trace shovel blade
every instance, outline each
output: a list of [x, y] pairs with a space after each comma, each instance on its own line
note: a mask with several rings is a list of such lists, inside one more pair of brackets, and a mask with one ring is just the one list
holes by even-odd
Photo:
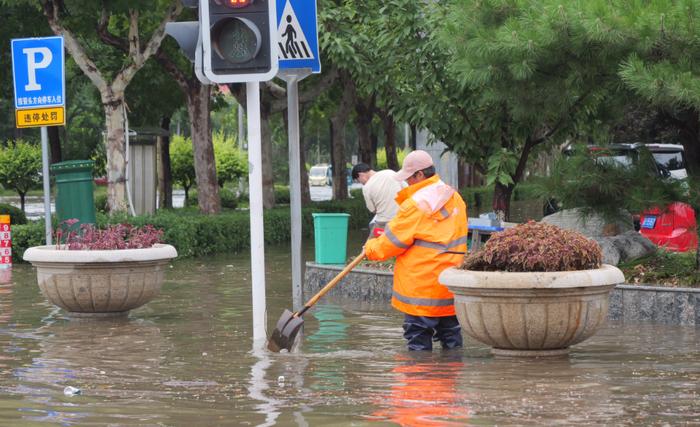
[[301, 329], [303, 324], [303, 319], [300, 317], [295, 317], [293, 313], [286, 309], [278, 321], [275, 329], [268, 340], [268, 350], [274, 352], [278, 352], [284, 349], [291, 351], [296, 337]]

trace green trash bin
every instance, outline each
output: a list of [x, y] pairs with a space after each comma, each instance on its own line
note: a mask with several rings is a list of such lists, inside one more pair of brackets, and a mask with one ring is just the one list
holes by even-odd
[[96, 222], [93, 189], [93, 178], [92, 173], [94, 161], [90, 160], [75, 160], [56, 163], [50, 166], [50, 170], [55, 177], [56, 189], [56, 215], [59, 222], [74, 218], [80, 221], [74, 227], [79, 227], [79, 224]]
[[314, 227], [315, 255], [316, 264], [345, 264], [347, 257], [347, 239], [349, 219], [350, 215], [345, 213], [313, 213]]

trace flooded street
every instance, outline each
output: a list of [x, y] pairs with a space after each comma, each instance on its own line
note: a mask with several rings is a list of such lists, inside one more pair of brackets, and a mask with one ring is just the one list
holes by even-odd
[[[249, 256], [242, 254], [176, 261], [168, 274], [160, 297], [120, 321], [69, 320], [40, 296], [32, 266], [15, 265], [10, 282], [0, 286], [0, 426], [60, 425], [137, 425], [141, 426], [244, 425], [312, 426], [317, 425], [602, 425], [675, 425], [700, 422], [700, 339], [694, 327], [611, 324], [587, 342], [573, 348], [569, 359], [541, 360], [496, 359], [486, 348], [470, 341], [464, 350], [407, 353], [401, 331], [401, 315], [385, 306], [359, 308], [325, 299], [305, 315], [306, 333], [298, 353], [252, 352], [252, 323]], [[292, 299], [287, 248], [270, 247], [266, 255], [268, 332]], [[360, 251], [360, 239], [353, 239], [347, 255]], [[81, 389], [81, 395], [64, 395], [67, 385]], [[307, 260], [312, 256], [312, 245], [307, 245]]]

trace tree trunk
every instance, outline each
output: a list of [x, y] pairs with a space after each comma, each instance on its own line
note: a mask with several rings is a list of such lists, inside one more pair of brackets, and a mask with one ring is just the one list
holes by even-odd
[[108, 205], [110, 214], [127, 211], [125, 177], [126, 166], [125, 149], [124, 104], [124, 93], [113, 94], [102, 95], [102, 100], [106, 118], [106, 146], [107, 168], [107, 178], [108, 184], [107, 189]]
[[681, 142], [684, 148], [687, 164], [689, 174], [700, 175], [700, 119], [698, 110], [692, 109], [681, 112], [675, 122], [679, 125]]
[[356, 116], [355, 117], [355, 123], [358, 135], [359, 157], [361, 162], [365, 163], [373, 168], [375, 165], [373, 164], [371, 130], [371, 126], [373, 115], [372, 108], [369, 104], [370, 100], [366, 105], [363, 101], [358, 100], [355, 105]]
[[415, 151], [417, 146], [417, 129], [415, 125], [411, 125], [410, 128], [410, 148]]
[[25, 201], [26, 193], [20, 192], [19, 191], [20, 201], [20, 205], [22, 212], [25, 212]]
[[62, 161], [61, 149], [59, 131], [60, 127], [56, 126], [49, 126], [47, 128], [49, 147], [50, 145], [50, 160], [51, 164], [57, 163]]
[[376, 155], [378, 147], [378, 137], [376, 133], [377, 132], [372, 131], [370, 134], [371, 148], [371, 163], [370, 163], [373, 167], [377, 167], [377, 155]]
[[[160, 152], [162, 180], [162, 200], [163, 202], [162, 207], [167, 208], [172, 208], [172, 175], [170, 159], [170, 138], [169, 134], [161, 138]], [[163, 117], [161, 123], [161, 128], [169, 132], [171, 119], [170, 117]]]
[[388, 113], [382, 113], [381, 115], [385, 138], [385, 148], [388, 168], [397, 171], [400, 169], [396, 149], [396, 129], [394, 120], [392, 115]]
[[194, 162], [198, 196], [198, 204], [200, 212], [204, 214], [216, 214], [220, 212], [221, 208], [219, 193], [219, 188], [217, 184], [215, 159], [211, 135], [210, 120], [210, 86], [201, 84], [187, 92], [187, 108], [190, 121], [194, 155]]
[[514, 186], [505, 186], [497, 182], [494, 189], [493, 206], [493, 210], [496, 214], [497, 218], [501, 221], [509, 221], [510, 217], [510, 209], [511, 197]]
[[346, 174], [346, 152], [345, 129], [355, 98], [355, 89], [353, 80], [349, 76], [343, 75], [341, 79], [343, 86], [343, 93], [337, 110], [331, 120], [332, 127], [331, 142], [332, 146], [333, 186], [334, 199], [339, 200], [347, 199], [348, 193]]

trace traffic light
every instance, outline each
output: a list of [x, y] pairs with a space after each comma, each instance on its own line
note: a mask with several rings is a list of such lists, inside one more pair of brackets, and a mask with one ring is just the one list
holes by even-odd
[[[171, 22], [166, 24], [165, 32], [174, 38], [187, 58], [194, 64], [195, 73], [199, 80], [204, 84], [211, 84], [211, 81], [204, 76], [203, 71], [203, 64], [202, 41], [199, 21], [183, 21], [181, 22]], [[181, 0], [184, 6], [190, 8], [199, 8], [199, 0]]]
[[224, 83], [262, 81], [270, 80], [277, 74], [278, 66], [277, 51], [276, 0], [200, 0], [200, 15], [203, 62], [203, 71], [206, 78], [215, 83]]

